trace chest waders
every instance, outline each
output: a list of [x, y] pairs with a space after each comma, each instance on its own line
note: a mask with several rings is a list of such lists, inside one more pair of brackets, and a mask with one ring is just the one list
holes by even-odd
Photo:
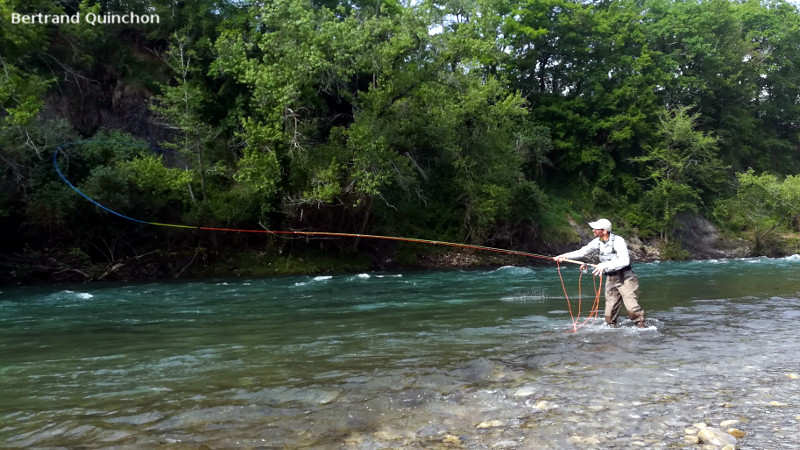
[[[638, 327], [646, 327], [643, 308], [638, 304], [639, 281], [630, 264], [617, 270], [606, 272], [605, 309], [605, 320], [611, 326], [616, 326], [621, 307], [624, 303], [630, 319], [635, 322]], [[614, 246], [615, 235], [611, 234], [609, 239], [605, 244], [601, 239], [598, 246], [599, 258], [601, 262], [612, 261], [617, 258], [617, 252]], [[602, 252], [604, 244], [611, 246], [611, 252], [607, 253]]]

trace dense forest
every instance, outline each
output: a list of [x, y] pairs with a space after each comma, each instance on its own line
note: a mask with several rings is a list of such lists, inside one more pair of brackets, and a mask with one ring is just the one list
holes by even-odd
[[[688, 257], [677, 234], [686, 214], [707, 218], [725, 235], [746, 240], [753, 255], [797, 252], [800, 210], [800, 10], [786, 0], [271, 0], [250, 2], [231, 0], [3, 0], [0, 4], [0, 264], [2, 281], [83, 280], [161, 276], [255, 273], [247, 267], [270, 267], [274, 273], [419, 264], [420, 246], [353, 238], [291, 239], [272, 235], [205, 231], [154, 226], [146, 222], [243, 229], [306, 230], [413, 237], [531, 251], [578, 244], [578, 236], [570, 224], [607, 216], [619, 231], [654, 243], [664, 258]], [[158, 17], [148, 23], [99, 24], [63, 19], [107, 14]], [[92, 141], [63, 147], [55, 160], [64, 174], [80, 191], [112, 210], [143, 222], [127, 221], [82, 198], [58, 176], [52, 156], [62, 143]]]

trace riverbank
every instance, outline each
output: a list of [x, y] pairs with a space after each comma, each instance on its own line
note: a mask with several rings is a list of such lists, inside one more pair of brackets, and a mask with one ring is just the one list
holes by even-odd
[[[473, 268], [551, 264], [546, 258], [534, 258], [459, 247], [364, 240], [358, 251], [327, 251], [295, 248], [289, 251], [254, 250], [250, 248], [227, 248], [215, 250], [203, 247], [178, 251], [154, 250], [129, 257], [94, 263], [78, 249], [19, 255], [4, 255], [0, 257], [0, 284], [6, 285], [192, 278], [244, 276], [255, 277], [391, 270], [420, 270]], [[664, 260], [699, 260], [764, 256], [779, 257], [798, 253], [799, 236], [782, 236], [769, 255], [755, 255], [750, 242], [743, 236], [726, 236], [707, 220], [699, 216], [684, 218], [681, 228], [669, 243], [654, 239], [646, 240], [621, 233], [628, 241], [632, 259], [637, 262]], [[575, 234], [574, 242], [549, 242], [543, 239], [534, 240], [515, 250], [538, 255], [551, 256], [573, 250], [591, 239], [585, 226], [570, 220], [570, 225]]]

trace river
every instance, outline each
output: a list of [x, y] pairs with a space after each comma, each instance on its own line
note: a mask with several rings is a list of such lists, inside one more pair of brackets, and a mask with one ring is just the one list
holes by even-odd
[[[684, 429], [700, 422], [717, 428], [722, 420], [734, 420], [745, 435], [736, 444], [742, 449], [800, 449], [800, 256], [787, 257], [635, 264], [649, 327], [637, 330], [627, 319], [615, 330], [591, 321], [574, 332], [556, 267], [505, 267], [487, 270], [390, 272], [283, 277], [1, 288], [0, 297], [0, 443], [6, 447], [129, 448], [488, 448], [553, 449], [684, 447]], [[578, 268], [563, 268], [565, 284], [576, 314]], [[582, 309], [591, 303], [592, 278], [584, 275]]]

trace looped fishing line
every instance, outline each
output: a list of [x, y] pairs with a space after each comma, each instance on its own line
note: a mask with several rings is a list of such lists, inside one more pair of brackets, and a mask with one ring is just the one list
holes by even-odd
[[[594, 300], [588, 316], [583, 322], [579, 323], [581, 314], [582, 304], [582, 277], [585, 272], [583, 267], [581, 268], [578, 283], [578, 300], [577, 313], [573, 315], [573, 311], [569, 295], [566, 288], [561, 270], [561, 265], [557, 262], [557, 269], [562, 288], [567, 304], [572, 322], [572, 328], [569, 332], [577, 333], [578, 329], [585, 325], [591, 320], [593, 325], [598, 318], [600, 296], [602, 291], [603, 276], [593, 276]], [[597, 285], [597, 278], [601, 279]]]

